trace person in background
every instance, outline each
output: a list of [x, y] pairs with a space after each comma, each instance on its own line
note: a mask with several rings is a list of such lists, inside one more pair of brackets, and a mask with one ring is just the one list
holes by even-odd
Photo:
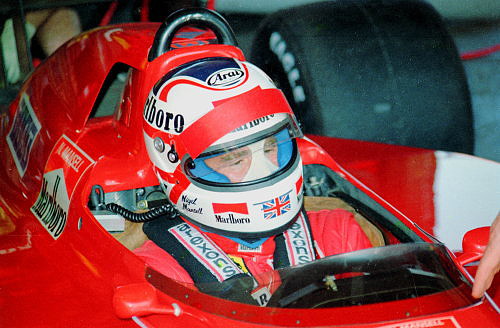
[[[26, 22], [25, 26], [28, 44], [35, 37], [39, 44], [44, 56], [49, 56], [58, 48], [67, 41], [81, 32], [81, 26], [79, 17], [76, 11], [70, 8], [61, 7], [53, 9], [44, 9], [28, 12], [26, 15]], [[19, 82], [21, 78], [20, 69], [12, 18], [5, 21], [1, 36], [2, 52], [8, 82], [12, 84]]]
[[480, 262], [474, 281], [472, 295], [477, 298], [482, 297], [487, 289], [490, 287], [495, 276], [500, 270], [500, 213], [499, 213], [491, 226], [489, 243]]

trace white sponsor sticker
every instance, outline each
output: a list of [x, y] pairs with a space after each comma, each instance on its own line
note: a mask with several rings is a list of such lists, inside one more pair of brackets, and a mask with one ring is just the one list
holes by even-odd
[[254, 290], [251, 294], [252, 298], [254, 298], [260, 306], [266, 306], [270, 299], [272, 295], [267, 287], [262, 287]]
[[447, 317], [441, 317], [431, 318], [405, 322], [401, 323], [382, 326], [379, 328], [459, 328], [461, 327], [453, 316], [449, 316]]
[[287, 248], [290, 264], [292, 266], [307, 263], [312, 261], [315, 259], [314, 250], [310, 233], [302, 213], [300, 213], [297, 219], [288, 230], [284, 232], [285, 244]]
[[41, 190], [35, 203], [31, 208], [32, 212], [42, 225], [54, 239], [59, 238], [63, 231], [66, 225], [69, 206], [69, 200], [62, 168], [45, 174], [43, 178]]
[[82, 175], [94, 162], [90, 157], [71, 140], [67, 136], [63, 135], [54, 146], [45, 167], [41, 190], [36, 201], [30, 209], [35, 216], [54, 239], [58, 239], [62, 233], [67, 223], [69, 204], [75, 188]]
[[169, 229], [169, 232], [190, 251], [201, 264], [206, 268], [221, 282], [233, 276], [244, 272], [216, 245], [216, 244], [197, 230], [193, 228], [186, 223], [182, 223]]
[[25, 171], [26, 171], [32, 148], [35, 140], [41, 129], [41, 125], [35, 114], [31, 104], [29, 98], [26, 94], [23, 94], [20, 101], [16, 114], [15, 114], [12, 126], [6, 138], [8, 145], [10, 149], [17, 169], [21, 177], [24, 176]]
[[213, 73], [207, 78], [206, 82], [209, 86], [214, 87], [224, 88], [225, 87], [232, 86], [240, 82], [244, 77], [245, 73], [242, 69], [238, 68], [225, 68]]

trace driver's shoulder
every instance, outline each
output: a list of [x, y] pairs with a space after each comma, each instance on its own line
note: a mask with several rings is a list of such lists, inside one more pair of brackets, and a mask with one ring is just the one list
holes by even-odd
[[[382, 246], [385, 244], [382, 232], [372, 223], [364, 217], [357, 211], [343, 200], [339, 198], [329, 197], [320, 197], [304, 196], [304, 205], [315, 239], [323, 239], [323, 234], [332, 234], [334, 230], [337, 233], [344, 231], [357, 232], [363, 232], [369, 240], [372, 247]], [[351, 234], [350, 238], [355, 237]], [[326, 238], [331, 239], [326, 236]]]

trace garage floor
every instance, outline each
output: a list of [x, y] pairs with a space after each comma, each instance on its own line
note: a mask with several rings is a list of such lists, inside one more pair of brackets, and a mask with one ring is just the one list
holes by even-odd
[[[500, 162], [500, 51], [490, 55], [476, 59], [463, 61], [471, 93], [474, 116], [475, 140], [475, 155]], [[475, 22], [465, 21], [451, 21], [447, 23], [449, 31], [456, 43], [459, 53], [462, 54], [500, 44], [500, 21]], [[237, 35], [239, 44], [245, 54], [249, 54], [251, 42], [256, 28], [261, 20], [261, 16], [229, 15], [226, 17]]]

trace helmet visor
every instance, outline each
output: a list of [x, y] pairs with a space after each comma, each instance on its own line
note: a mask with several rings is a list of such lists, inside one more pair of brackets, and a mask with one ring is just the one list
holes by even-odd
[[282, 126], [275, 132], [260, 133], [256, 136], [235, 142], [227, 143], [218, 147], [212, 145], [209, 150], [203, 153], [195, 159], [188, 160], [185, 166], [188, 175], [198, 180], [217, 183], [245, 183], [263, 179], [271, 176], [285, 167], [294, 160], [297, 153], [294, 138], [297, 137], [297, 129], [291, 129], [289, 125]]

